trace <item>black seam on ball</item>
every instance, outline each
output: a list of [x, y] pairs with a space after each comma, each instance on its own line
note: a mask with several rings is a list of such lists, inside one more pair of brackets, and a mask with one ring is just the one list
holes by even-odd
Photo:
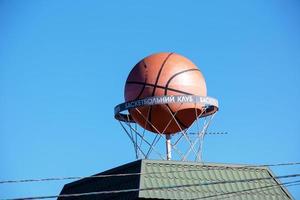
[[[143, 87], [138, 95], [135, 99], [136, 100], [138, 100], [144, 91], [144, 90], [146, 86], [147, 81], [147, 77], [146, 75], [145, 80], [143, 86]], [[144, 67], [147, 68], [147, 66], [145, 62], [143, 60]]]
[[154, 87], [152, 94], [153, 97], [154, 95], [156, 90], [157, 84], [159, 80], [162, 70], [167, 61], [173, 53], [172, 53], [168, 54], [168, 55], [163, 62], [158, 73]]
[[199, 71], [200, 73], [200, 70], [198, 69], [188, 69], [183, 71], [182, 71], [175, 74], [168, 80], [165, 87], [165, 91], [164, 94], [167, 95], [167, 93], [168, 87], [172, 79], [173, 79], [177, 76], [184, 73], [191, 71]]
[[[194, 94], [190, 93], [179, 90], [172, 88], [167, 88], [164, 86], [156, 85], [157, 88], [164, 89], [179, 93], [186, 95], [192, 95]], [[155, 85], [153, 84], [141, 82], [135, 81], [127, 81], [126, 84], [134, 84], [141, 85], [150, 86], [154, 87]]]

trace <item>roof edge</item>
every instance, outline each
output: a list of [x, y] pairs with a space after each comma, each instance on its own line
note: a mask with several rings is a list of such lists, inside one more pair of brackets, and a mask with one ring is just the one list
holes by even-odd
[[[134, 166], [138, 164], [139, 162], [141, 166], [142, 164], [142, 160], [140, 160], [142, 159], [138, 160], [121, 165], [111, 169], [106, 170], [102, 172], [92, 175], [91, 176], [91, 177], [94, 176], [110, 174], [114, 174], [113, 173], [125, 168], [131, 168], [129, 167]], [[64, 185], [63, 190], [68, 188], [71, 187], [78, 185], [90, 180], [89, 178], [84, 178], [79, 180], [78, 180]], [[141, 172], [141, 169], [140, 170]]]
[[282, 191], [283, 190], [284, 193], [293, 200], [295, 199], [292, 195], [287, 189], [283, 184], [282, 186], [282, 181], [281, 183], [280, 179], [278, 179], [274, 178], [275, 177], [276, 177], [274, 173], [271, 169], [272, 168], [267, 167], [269, 168], [267, 170], [271, 177], [273, 177], [273, 179], [274, 179], [274, 182], [275, 180], [280, 187]]
[[173, 160], [169, 161], [165, 160], [145, 159], [140, 160], [145, 163], [167, 163], [174, 164], [197, 165], [206, 166], [227, 167], [234, 167], [238, 168], [241, 167], [245, 168], [245, 167], [249, 168], [258, 169], [262, 169], [269, 170], [270, 168], [266, 166], [259, 166], [248, 164], [240, 164], [224, 163], [206, 162], [200, 162], [182, 161], [177, 161]]

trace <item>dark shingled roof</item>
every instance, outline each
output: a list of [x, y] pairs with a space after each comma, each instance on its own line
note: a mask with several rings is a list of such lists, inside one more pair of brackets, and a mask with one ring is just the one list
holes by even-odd
[[[96, 175], [115, 174], [142, 173], [137, 175], [94, 178], [87, 178], [67, 184], [64, 187], [61, 194], [87, 193], [88, 192], [121, 190], [128, 189], [140, 189], [135, 191], [110, 194], [102, 194], [73, 197], [62, 197], [57, 199], [86, 199], [90, 200], [97, 199], [110, 199], [114, 200], [133, 199], [197, 199], [224, 199], [224, 198], [240, 200], [251, 200], [255, 199], [260, 200], [284, 200], [293, 199], [286, 189], [274, 177], [269, 168], [265, 167], [256, 167], [237, 165], [202, 163], [182, 162], [172, 161], [139, 160], [101, 173]], [[250, 181], [242, 181], [246, 179], [258, 179]]]

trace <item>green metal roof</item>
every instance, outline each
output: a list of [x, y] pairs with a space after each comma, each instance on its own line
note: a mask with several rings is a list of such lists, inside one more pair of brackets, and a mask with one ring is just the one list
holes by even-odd
[[[139, 198], [176, 199], [222, 199], [226, 198], [231, 199], [241, 199], [245, 200], [252, 199], [277, 200], [293, 199], [284, 188], [279, 185], [277, 180], [274, 179], [272, 174], [268, 168], [264, 167], [252, 167], [239, 165], [217, 164], [205, 164], [185, 162], [162, 161], [142, 160], [141, 170], [144, 175], [141, 175], [140, 184], [140, 189]], [[164, 188], [166, 189], [150, 190], [146, 188]], [[250, 179], [261, 179], [259, 180], [245, 181]]]
[[87, 192], [119, 190], [130, 189], [139, 189], [136, 191], [111, 194], [92, 195], [68, 198], [57, 198], [60, 199], [114, 199], [118, 200], [129, 199], [215, 199], [252, 200], [278, 200], [293, 199], [286, 189], [280, 185], [268, 167], [255, 167], [239, 165], [204, 163], [205, 164], [190, 162], [167, 161], [145, 160], [139, 160], [107, 171], [96, 175], [113, 174], [142, 173], [132, 176], [121, 176], [102, 178], [86, 178], [66, 185], [60, 194], [70, 194]]

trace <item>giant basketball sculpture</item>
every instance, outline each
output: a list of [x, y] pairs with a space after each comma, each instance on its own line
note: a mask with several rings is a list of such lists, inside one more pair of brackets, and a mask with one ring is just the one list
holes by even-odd
[[[170, 95], [192, 95], [207, 96], [206, 84], [203, 76], [199, 69], [188, 59], [180, 55], [173, 53], [157, 53], [149, 56], [137, 63], [128, 76], [125, 87], [125, 101], [131, 101], [148, 97]], [[141, 114], [134, 110], [129, 110], [132, 117], [137, 123], [146, 129], [153, 132], [167, 134], [179, 132], [181, 130], [189, 127], [203, 111], [203, 105], [198, 104], [196, 108], [198, 116], [195, 115], [195, 109], [193, 104], [184, 104], [182, 105], [178, 104], [167, 104], [141, 107], [140, 110]], [[176, 112], [175, 119], [171, 116]], [[176, 119], [179, 125], [175, 122]], [[145, 119], [148, 119], [148, 123]]]
[[[158, 53], [149, 56], [143, 59], [136, 64], [131, 71], [127, 79], [125, 86], [125, 103], [116, 106], [115, 111], [115, 118], [122, 122], [124, 122], [131, 127], [131, 132], [138, 134], [136, 129], [132, 130], [131, 123], [136, 123], [146, 130], [161, 135], [165, 135], [170, 144], [170, 135], [180, 132], [187, 135], [187, 130], [199, 119], [204, 117], [213, 115], [218, 109], [218, 104], [217, 100], [207, 96], [207, 90], [205, 80], [199, 69], [188, 59], [176, 53]], [[137, 145], [137, 142], [130, 136], [134, 144]], [[153, 148], [154, 143], [149, 142], [150, 147]], [[145, 140], [144, 133], [139, 135]], [[128, 110], [127, 115], [121, 112]]]

